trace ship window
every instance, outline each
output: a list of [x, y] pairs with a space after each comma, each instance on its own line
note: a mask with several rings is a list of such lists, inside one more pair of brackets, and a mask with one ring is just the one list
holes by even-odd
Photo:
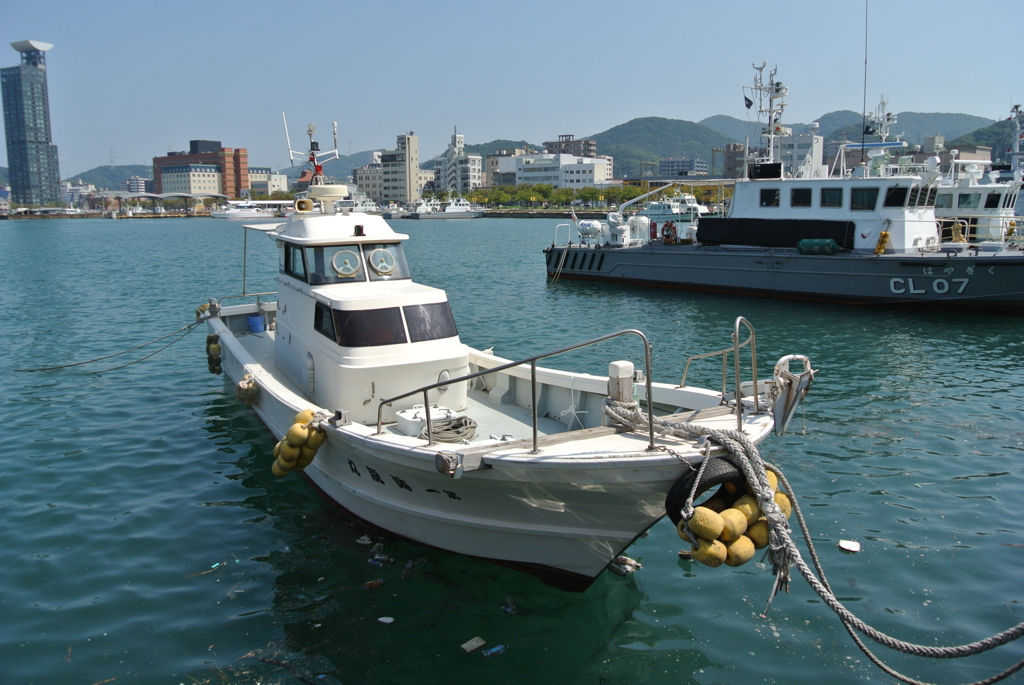
[[313, 285], [340, 283], [364, 282], [366, 277], [361, 265], [360, 249], [358, 245], [337, 245], [333, 246], [305, 247], [306, 262], [309, 267], [309, 283]]
[[448, 302], [405, 306], [403, 309], [408, 327], [411, 343], [454, 337], [459, 335]]
[[791, 207], [812, 207], [812, 192], [810, 188], [795, 188], [791, 190]]
[[980, 193], [962, 193], [958, 195], [958, 207], [971, 209], [978, 208], [980, 201]]
[[314, 313], [314, 329], [318, 332], [335, 342], [337, 342], [334, 323], [330, 308], [320, 302], [316, 302]]
[[366, 271], [371, 281], [406, 279], [412, 278], [401, 245], [397, 243], [389, 244], [367, 244], [363, 246], [363, 252], [367, 267]]
[[307, 280], [302, 248], [297, 245], [286, 243], [284, 247], [285, 259], [284, 272], [289, 275], [304, 281]]
[[837, 208], [841, 208], [843, 205], [843, 188], [822, 188], [820, 196], [820, 207]]
[[339, 344], [346, 347], [364, 347], [407, 343], [406, 336], [400, 309], [395, 307], [392, 308], [351, 311], [333, 310], [335, 327]]
[[997, 192], [992, 192], [987, 195], [985, 203], [985, 209], [994, 209], [1000, 207], [1000, 202], [1002, 194]]
[[907, 205], [910, 208], [914, 208], [918, 205], [919, 198], [926, 194], [920, 194], [920, 187], [916, 184], [911, 187], [909, 198]]
[[884, 207], [903, 207], [906, 203], [908, 191], [908, 187], [898, 186], [891, 186], [887, 188], [884, 203]]
[[867, 187], [863, 188], [851, 188], [851, 210], [870, 211], [874, 211], [876, 207], [879, 191], [879, 187]]
[[765, 188], [760, 190], [760, 207], [778, 207], [780, 199], [780, 190], [777, 188]]
[[926, 207], [936, 207], [936, 201], [937, 187], [933, 186], [929, 189], [927, 201], [925, 203]]
[[935, 208], [946, 209], [952, 207], [952, 193], [943, 193], [938, 195], [935, 199]]

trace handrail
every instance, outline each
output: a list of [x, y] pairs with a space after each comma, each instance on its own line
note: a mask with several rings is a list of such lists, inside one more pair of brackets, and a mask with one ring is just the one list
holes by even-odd
[[[734, 394], [736, 403], [737, 429], [742, 431], [742, 407], [741, 374], [739, 356], [740, 348], [750, 345], [753, 386], [754, 412], [759, 414], [756, 350], [756, 336], [753, 327], [744, 317], [740, 316], [736, 319], [732, 336], [733, 347], [688, 357], [684, 369], [679, 387], [685, 387], [685, 382], [690, 363], [695, 360], [722, 355], [723, 359], [722, 380], [722, 396], [725, 397], [727, 389], [728, 354], [732, 352], [734, 356], [735, 380], [735, 387]], [[739, 334], [741, 322], [749, 330], [749, 337], [744, 341], [739, 343]]]
[[651, 374], [652, 368], [651, 356], [652, 350], [647, 338], [641, 331], [634, 329], [627, 329], [596, 338], [554, 351], [541, 354], [508, 363], [482, 371], [430, 384], [391, 398], [379, 400], [376, 435], [382, 434], [382, 414], [384, 406], [421, 392], [423, 393], [427, 427], [428, 445], [433, 445], [432, 426], [428, 396], [429, 390], [473, 379], [530, 363], [531, 373], [531, 392], [533, 443], [531, 454], [538, 454], [538, 428], [536, 374], [536, 362], [542, 359], [596, 344], [622, 335], [637, 335], [644, 342], [649, 439], [648, 451], [655, 451], [653, 399]]

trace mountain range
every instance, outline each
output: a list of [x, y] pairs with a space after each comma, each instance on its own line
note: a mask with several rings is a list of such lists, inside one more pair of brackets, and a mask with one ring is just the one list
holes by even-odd
[[[711, 161], [712, 148], [721, 148], [730, 143], [742, 142], [759, 143], [760, 123], [717, 114], [698, 122], [654, 117], [637, 118], [602, 132], [583, 137], [597, 141], [598, 154], [613, 156], [615, 177], [634, 177], [639, 174], [642, 163], [671, 158], [690, 158]], [[1012, 142], [1013, 123], [964, 114], [903, 112], [897, 115], [898, 122], [889, 133], [898, 134], [912, 145], [922, 144], [926, 136], [942, 135], [948, 149], [958, 145], [986, 145], [993, 148], [993, 157], [1002, 157]], [[116, 189], [131, 175], [148, 176], [152, 169], [144, 164], [123, 166], [103, 166], [72, 176], [67, 180], [91, 183], [102, 189]], [[862, 135], [862, 116], [848, 109], [826, 114], [816, 120], [819, 132], [828, 140], [846, 138], [857, 141]], [[370, 163], [373, 151], [362, 151], [324, 164], [325, 174], [342, 179], [350, 175], [352, 169]], [[483, 144], [466, 145], [466, 151], [472, 154], [486, 155], [503, 148], [523, 148], [544, 149], [541, 144], [520, 140], [497, 139]], [[797, 134], [810, 130], [810, 124], [789, 124]], [[299, 168], [280, 170], [290, 176], [298, 176]], [[0, 166], [0, 183], [6, 183], [6, 169]]]

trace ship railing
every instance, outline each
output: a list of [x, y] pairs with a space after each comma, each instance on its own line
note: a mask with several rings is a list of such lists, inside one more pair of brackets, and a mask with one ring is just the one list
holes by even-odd
[[477, 372], [436, 382], [390, 398], [381, 400], [378, 406], [377, 429], [375, 434], [382, 434], [384, 406], [391, 406], [393, 402], [422, 393], [426, 417], [426, 425], [428, 445], [434, 445], [430, 407], [428, 396], [430, 390], [472, 380], [476, 378], [529, 364], [530, 368], [531, 390], [532, 432], [533, 447], [531, 454], [539, 453], [538, 445], [537, 384], [537, 361], [628, 335], [638, 336], [643, 341], [645, 362], [645, 379], [647, 404], [649, 444], [647, 450], [653, 452], [656, 448], [654, 442], [654, 417], [651, 373], [652, 367], [652, 348], [644, 333], [635, 329], [627, 329], [575, 344], [571, 346], [529, 357]]
[[[756, 346], [756, 336], [753, 326], [742, 316], [736, 319], [732, 336], [733, 346], [721, 350], [695, 355], [688, 357], [684, 369], [679, 388], [685, 387], [688, 371], [692, 362], [701, 359], [722, 356], [721, 392], [724, 404], [728, 399], [728, 377], [729, 355], [733, 356], [734, 365], [735, 383], [734, 393], [737, 422], [737, 430], [742, 430], [743, 399], [742, 390], [743, 386], [741, 368], [740, 352], [743, 347], [750, 346], [750, 356], [754, 413], [760, 413], [758, 393]], [[740, 342], [740, 329], [741, 325], [745, 327], [749, 333], [746, 339]]]

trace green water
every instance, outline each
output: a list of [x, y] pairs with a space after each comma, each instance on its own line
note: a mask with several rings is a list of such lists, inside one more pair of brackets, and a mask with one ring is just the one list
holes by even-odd
[[[13, 371], [103, 357], [188, 325], [198, 303], [242, 290], [242, 229], [234, 222], [181, 219], [0, 221], [0, 291], [4, 296], [0, 512], [0, 683], [672, 683], [844, 683], [888, 681], [856, 649], [832, 614], [799, 578], [762, 618], [773, 576], [761, 566], [710, 569], [678, 559], [682, 543], [666, 519], [628, 551], [644, 568], [626, 579], [606, 573], [584, 594], [558, 591], [521, 572], [401, 541], [384, 539], [395, 564], [373, 570], [358, 537], [378, 534], [329, 505], [300, 479], [274, 480], [268, 467], [274, 440], [206, 366], [201, 329], [143, 363], [96, 375], [85, 368], [105, 369], [140, 357], [151, 348], [86, 367], [36, 373]], [[797, 304], [759, 299], [545, 280], [541, 250], [555, 235], [552, 220], [398, 221], [395, 228], [412, 236], [406, 251], [416, 279], [448, 290], [463, 341], [507, 357], [524, 356], [632, 326], [649, 333], [655, 348], [655, 379], [678, 379], [686, 356], [726, 346], [735, 316], [744, 315], [755, 325], [762, 373], [785, 353], [807, 353], [820, 371], [805, 413], [798, 413], [792, 434], [765, 442], [761, 454], [785, 469], [802, 503], [833, 588], [855, 613], [891, 635], [932, 645], [977, 640], [1024, 620], [1024, 538], [1021, 534], [1024, 367], [1021, 319]], [[892, 665], [926, 681], [961, 682], [987, 676], [1024, 656], [1024, 648], [1010, 645], [988, 655], [949, 662], [895, 655]], [[276, 258], [270, 239], [250, 234], [248, 290], [273, 290]], [[608, 361], [636, 351], [611, 345], [560, 358], [556, 364], [602, 374]], [[476, 635], [509, 651], [488, 659], [458, 647]], [[839, 539], [858, 540], [864, 551], [850, 556], [835, 548]], [[710, 364], [697, 379], [714, 385], [717, 369]], [[425, 559], [402, 580], [404, 562]], [[513, 616], [501, 610], [509, 596], [519, 608]], [[383, 576], [383, 586], [367, 591], [362, 583]]]

